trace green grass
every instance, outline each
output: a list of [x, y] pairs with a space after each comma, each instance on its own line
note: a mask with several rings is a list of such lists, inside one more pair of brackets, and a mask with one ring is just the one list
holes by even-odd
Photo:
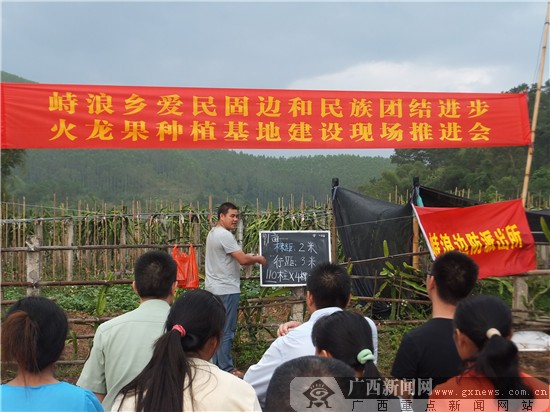
[[389, 326], [383, 326], [378, 329], [378, 359], [377, 366], [382, 376], [389, 377], [395, 356], [400, 344], [402, 338], [404, 334], [418, 325], [408, 325], [398, 326], [393, 325]]
[[[97, 307], [101, 286], [65, 286], [63, 287], [44, 287], [40, 289], [41, 296], [52, 298], [62, 308], [67, 312], [84, 312], [97, 317]], [[130, 285], [111, 285], [108, 291], [104, 316], [114, 315], [134, 309], [139, 305], [139, 299]], [[15, 288], [12, 287], [3, 289], [3, 300], [16, 300], [24, 297], [26, 292], [26, 288]]]

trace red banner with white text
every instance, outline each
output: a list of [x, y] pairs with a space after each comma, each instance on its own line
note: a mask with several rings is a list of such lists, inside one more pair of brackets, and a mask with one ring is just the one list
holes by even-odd
[[513, 200], [498, 203], [459, 208], [413, 207], [433, 258], [447, 251], [458, 250], [471, 256], [479, 266], [479, 278], [491, 276], [505, 276], [519, 274], [536, 269], [535, 244], [521, 200]]
[[241, 89], [125, 86], [30, 84], [26, 83], [1, 83], [1, 148], [81, 148], [104, 149], [124, 148], [209, 149], [309, 149], [442, 148], [516, 146], [528, 145], [531, 140], [526, 98], [525, 94], [333, 91], [303, 90]]

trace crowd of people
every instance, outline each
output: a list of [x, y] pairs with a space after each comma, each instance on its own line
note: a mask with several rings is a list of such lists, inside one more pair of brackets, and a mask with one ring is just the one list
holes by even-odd
[[[390, 378], [382, 376], [377, 366], [378, 357], [384, 356], [384, 349], [378, 347], [378, 332], [373, 320], [347, 309], [351, 295], [351, 279], [342, 265], [326, 263], [315, 266], [306, 279], [306, 303], [311, 316], [305, 323], [287, 322], [279, 327], [278, 335], [260, 359], [243, 374], [235, 368], [231, 353], [240, 295], [240, 265], [265, 264], [265, 258], [243, 252], [231, 233], [238, 223], [238, 207], [226, 202], [218, 209], [218, 225], [208, 234], [206, 249], [206, 288], [188, 291], [175, 300], [177, 265], [166, 252], [146, 252], [135, 263], [133, 288], [141, 300], [138, 308], [101, 324], [96, 331], [91, 352], [76, 386], [55, 379], [54, 368], [62, 353], [68, 330], [67, 316], [57, 304], [45, 297], [28, 297], [20, 300], [9, 309], [2, 324], [2, 359], [17, 364], [17, 377], [0, 387], [1, 411], [279, 411], [310, 410], [313, 406], [336, 410], [373, 410], [396, 411], [429, 410], [434, 412], [451, 410], [450, 402], [462, 399], [462, 410], [518, 410], [528, 402], [531, 411], [549, 411], [548, 384], [519, 371], [518, 349], [511, 340], [512, 315], [508, 306], [499, 298], [481, 295], [470, 296], [478, 275], [477, 264], [467, 255], [454, 251], [442, 254], [434, 262], [425, 283], [432, 305], [432, 319], [404, 335], [394, 360]], [[484, 406], [480, 409], [479, 396], [467, 396], [472, 395], [483, 393]]]

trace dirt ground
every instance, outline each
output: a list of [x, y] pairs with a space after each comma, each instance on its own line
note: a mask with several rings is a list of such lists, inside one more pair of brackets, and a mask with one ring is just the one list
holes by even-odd
[[522, 370], [526, 373], [532, 376], [540, 378], [544, 378], [550, 383], [550, 351], [546, 351], [544, 352], [520, 352], [520, 365]]

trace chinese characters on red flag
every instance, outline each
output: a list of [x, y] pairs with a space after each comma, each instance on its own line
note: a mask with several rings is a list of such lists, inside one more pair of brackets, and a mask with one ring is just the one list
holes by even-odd
[[535, 250], [535, 244], [521, 200], [513, 200], [504, 202], [461, 208], [455, 208], [413, 207], [433, 258], [447, 251], [458, 250], [471, 256], [479, 266], [479, 278], [491, 276], [505, 276], [519, 274], [536, 269]]
[[530, 143], [530, 128], [525, 94], [386, 92], [204, 88], [29, 84], [17, 83], [1, 83], [1, 148], [81, 148], [256, 149], [312, 149], [437, 148], [522, 146]]

